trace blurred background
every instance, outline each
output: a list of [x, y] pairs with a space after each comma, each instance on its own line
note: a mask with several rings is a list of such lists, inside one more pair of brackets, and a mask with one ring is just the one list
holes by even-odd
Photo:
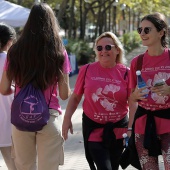
[[[170, 23], [170, 0], [110, 0], [10, 0], [6, 1], [4, 0], [0, 0], [0, 8], [2, 8], [1, 2], [6, 2], [20, 6], [29, 11], [34, 3], [45, 2], [51, 6], [55, 13], [56, 17], [60, 23], [61, 29], [60, 35], [62, 36], [63, 42], [65, 46], [70, 57], [70, 60], [73, 68], [73, 72], [71, 74], [77, 73], [79, 67], [87, 63], [95, 61], [95, 55], [93, 50], [93, 46], [95, 38], [102, 33], [106, 31], [110, 31], [116, 34], [119, 38], [123, 44], [127, 55], [130, 52], [141, 45], [141, 41], [139, 36], [136, 30], [139, 25], [141, 17], [147, 14], [154, 12], [160, 12], [164, 14], [167, 18], [168, 23]], [[14, 26], [17, 31], [19, 35], [23, 28], [24, 24], [20, 26]], [[0, 10], [0, 23], [2, 20], [2, 13], [7, 11], [4, 9]], [[21, 12], [20, 16], [28, 15]], [[9, 12], [13, 14], [15, 13]], [[17, 19], [17, 17], [14, 18]]]

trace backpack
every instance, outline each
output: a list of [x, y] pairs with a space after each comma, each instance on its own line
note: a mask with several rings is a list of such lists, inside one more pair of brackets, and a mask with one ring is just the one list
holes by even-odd
[[49, 109], [49, 105], [51, 100], [51, 96], [50, 95], [50, 100], [48, 106], [47, 104], [44, 96], [41, 90], [39, 89], [37, 89], [30, 83], [23, 87], [22, 87], [18, 94], [15, 96], [14, 97], [11, 108], [11, 123], [18, 129], [22, 131], [26, 131], [35, 132], [41, 130], [48, 122], [50, 116]]

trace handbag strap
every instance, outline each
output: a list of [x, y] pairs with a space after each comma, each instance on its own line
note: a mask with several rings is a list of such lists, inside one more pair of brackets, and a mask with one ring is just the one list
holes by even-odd
[[84, 78], [84, 86], [85, 84], [85, 79], [87, 71], [88, 68], [90, 64], [88, 64], [85, 71]]
[[126, 66], [126, 71], [124, 75], [124, 79], [125, 81], [128, 74], [128, 68]]

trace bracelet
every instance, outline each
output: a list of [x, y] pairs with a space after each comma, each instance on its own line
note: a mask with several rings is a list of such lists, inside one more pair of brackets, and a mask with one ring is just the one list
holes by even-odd
[[132, 131], [132, 128], [128, 128], [127, 131]]

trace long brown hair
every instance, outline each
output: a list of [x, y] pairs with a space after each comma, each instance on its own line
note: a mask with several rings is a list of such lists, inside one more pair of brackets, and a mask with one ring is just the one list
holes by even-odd
[[60, 28], [56, 18], [53, 11], [46, 3], [41, 3], [33, 6], [30, 13], [29, 17], [21, 35], [17, 42], [13, 45], [9, 51], [8, 56], [8, 62], [9, 62], [7, 74], [9, 78], [15, 81], [17, 85], [21, 87], [31, 82], [37, 87], [43, 90], [60, 80], [62, 73], [63, 66], [64, 60], [63, 52], [64, 48], [61, 38], [59, 35]]

